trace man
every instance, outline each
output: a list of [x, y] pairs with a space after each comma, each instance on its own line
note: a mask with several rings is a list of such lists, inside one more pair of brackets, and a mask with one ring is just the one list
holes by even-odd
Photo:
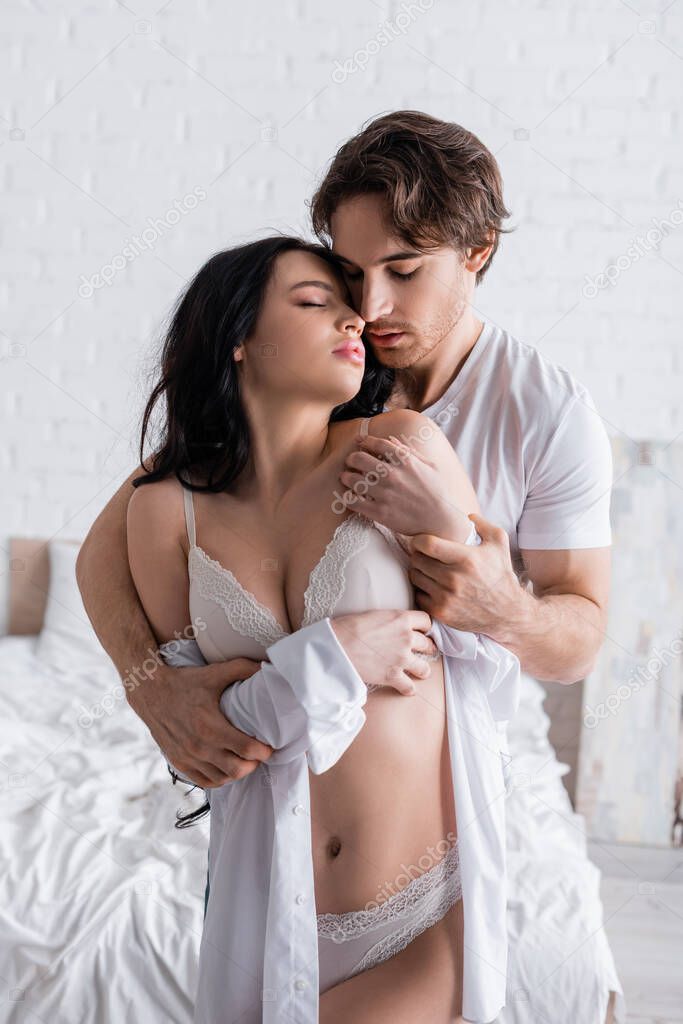
[[[375, 120], [339, 150], [312, 202], [313, 227], [341, 259], [355, 307], [366, 322], [366, 337], [381, 362], [397, 372], [389, 407], [408, 406], [434, 419], [452, 442], [473, 483], [484, 515], [474, 519], [483, 544], [468, 548], [423, 535], [415, 546], [411, 574], [420, 607], [448, 626], [486, 634], [513, 651], [530, 677], [570, 684], [583, 678], [593, 666], [604, 635], [609, 587], [611, 455], [609, 441], [588, 391], [571, 376], [493, 324], [479, 321], [471, 304], [475, 287], [489, 269], [507, 216], [498, 166], [487, 148], [467, 130], [414, 111], [400, 111]], [[542, 905], [521, 889], [530, 874], [547, 902], [563, 894], [557, 860], [570, 845], [571, 809], [560, 805], [543, 777], [541, 786], [529, 785], [526, 802], [510, 802], [512, 867], [508, 999], [500, 1024], [547, 1020], [601, 1024], [612, 1018], [613, 992], [622, 993], [604, 935], [597, 891], [586, 893], [585, 905], [567, 898], [554, 909], [552, 922], [542, 920]], [[162, 667], [127, 697], [173, 765], [205, 788], [243, 777], [270, 754], [269, 749], [233, 729], [217, 708], [222, 688], [248, 673], [248, 662], [179, 670]], [[78, 574], [85, 605], [104, 646], [122, 673], [156, 646], [126, 567], [125, 509], [132, 490], [129, 477], [95, 523], [79, 555]], [[379, 519], [394, 502], [429, 503], [438, 492], [439, 480], [416, 474], [412, 459], [373, 479], [372, 488], [359, 487], [377, 464], [375, 443], [368, 437], [350, 457], [339, 484], [353, 494], [356, 509]], [[596, 874], [576, 840], [565, 872], [576, 887], [596, 885]], [[350, 644], [363, 633], [357, 616], [342, 623]], [[383, 636], [388, 657], [392, 643], [385, 624]], [[515, 813], [525, 827], [515, 836]]]

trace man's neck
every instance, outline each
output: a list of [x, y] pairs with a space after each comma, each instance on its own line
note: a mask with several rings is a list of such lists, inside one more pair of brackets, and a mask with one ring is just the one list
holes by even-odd
[[442, 397], [459, 374], [479, 338], [484, 325], [471, 311], [459, 322], [452, 333], [422, 359], [412, 366], [396, 370], [394, 388], [387, 404], [388, 409], [408, 408], [418, 411], [427, 409]]

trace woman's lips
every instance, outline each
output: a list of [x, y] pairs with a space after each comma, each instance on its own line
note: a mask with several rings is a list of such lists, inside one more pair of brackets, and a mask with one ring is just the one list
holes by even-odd
[[334, 350], [332, 354], [344, 357], [358, 364], [364, 364], [365, 360], [365, 351], [362, 342], [358, 341], [351, 341], [345, 343]]
[[386, 348], [392, 347], [400, 341], [405, 332], [393, 332], [377, 334], [368, 330], [367, 334], [374, 346]]

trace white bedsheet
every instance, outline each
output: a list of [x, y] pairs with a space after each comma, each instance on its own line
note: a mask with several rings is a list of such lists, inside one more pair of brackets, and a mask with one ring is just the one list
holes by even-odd
[[619, 1024], [626, 1020], [626, 1004], [603, 926], [603, 911], [600, 895], [600, 871], [587, 857], [585, 820], [574, 812], [561, 780], [570, 768], [558, 760], [547, 736], [550, 721], [542, 706], [546, 693], [538, 682], [523, 674], [519, 711], [508, 727], [508, 744], [512, 762], [512, 788], [507, 799], [508, 938], [509, 950], [506, 1006], [495, 1022], [501, 1024], [604, 1024], [610, 989], [617, 993], [613, 1019]]
[[206, 878], [208, 822], [181, 831], [173, 828], [177, 807], [189, 810], [203, 800], [203, 792], [184, 799], [185, 787], [173, 786], [157, 746], [122, 697], [111, 712], [84, 729], [78, 717], [118, 685], [116, 672], [104, 658], [102, 672], [83, 674], [76, 665], [68, 677], [49, 674], [34, 655], [35, 638], [0, 638], [0, 765], [3, 774], [0, 839], [0, 1021], [4, 1024], [45, 1021], [49, 1024], [188, 1024], [191, 1019]]
[[[111, 711], [86, 728], [78, 725], [79, 715], [117, 687], [118, 676], [106, 660], [100, 673], [49, 674], [34, 655], [35, 638], [0, 638], [0, 766], [2, 770], [0, 848], [0, 1024], [190, 1024], [203, 912], [208, 836], [207, 819], [184, 831], [172, 828], [177, 807], [192, 808], [204, 799], [202, 793], [183, 798], [184, 787], [172, 786], [162, 758], [147, 731], [121, 697]], [[520, 709], [509, 729], [509, 747], [517, 784], [508, 797], [508, 929], [510, 944], [508, 1002], [498, 1024], [601, 1024], [609, 987], [620, 988], [602, 926], [598, 871], [587, 858], [582, 818], [573, 813], [560, 778], [568, 769], [558, 762], [547, 739], [548, 719], [542, 708], [543, 690], [535, 681], [523, 676]], [[625, 1018], [622, 998], [617, 1003], [617, 1023]]]

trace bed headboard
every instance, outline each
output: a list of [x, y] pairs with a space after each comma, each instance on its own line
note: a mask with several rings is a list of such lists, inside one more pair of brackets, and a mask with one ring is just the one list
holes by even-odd
[[9, 600], [8, 635], [34, 635], [39, 633], [42, 627], [48, 591], [49, 575], [49, 554], [48, 541], [42, 539], [22, 538], [10, 538], [9, 577]]

